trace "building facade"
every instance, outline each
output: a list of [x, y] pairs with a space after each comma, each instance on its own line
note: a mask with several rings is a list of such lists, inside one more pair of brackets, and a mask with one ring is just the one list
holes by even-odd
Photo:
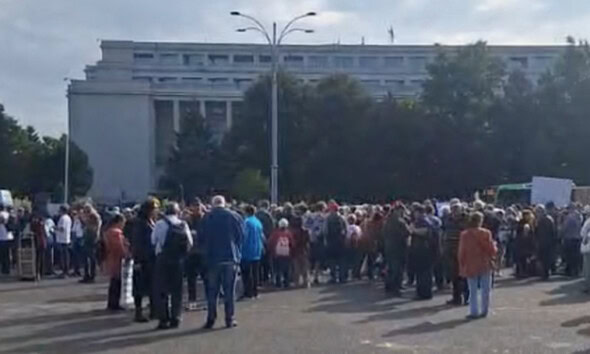
[[[90, 164], [94, 171], [94, 181], [89, 193], [95, 200], [108, 203], [141, 200], [149, 193], [155, 191], [181, 122], [186, 114], [199, 113], [208, 120], [214, 134], [219, 137], [239, 118], [242, 97], [246, 89], [262, 75], [269, 72], [271, 63], [270, 49], [267, 45], [245, 44], [167, 43], [119, 41], [101, 41], [102, 57], [96, 64], [85, 67], [85, 80], [72, 80], [68, 88], [69, 128], [72, 140], [88, 154]], [[313, 84], [325, 76], [336, 73], [345, 73], [357, 78], [370, 94], [379, 99], [390, 94], [396, 97], [412, 97], [418, 95], [427, 76], [426, 65], [434, 60], [440, 49], [454, 51], [459, 47], [443, 47], [416, 45], [335, 45], [285, 45], [281, 47], [279, 61], [281, 68], [293, 74], [302, 82]], [[534, 83], [553, 64], [563, 50], [563, 46], [489, 46], [493, 55], [502, 58], [510, 70], [521, 69]]]

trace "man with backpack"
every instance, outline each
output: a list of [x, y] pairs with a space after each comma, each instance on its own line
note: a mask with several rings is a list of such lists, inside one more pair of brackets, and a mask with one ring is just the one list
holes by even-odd
[[347, 261], [345, 252], [345, 244], [347, 227], [345, 219], [339, 214], [339, 206], [334, 202], [330, 202], [328, 206], [329, 215], [327, 217], [324, 225], [327, 244], [327, 256], [330, 264], [331, 282], [334, 283], [344, 283], [347, 279]]
[[156, 258], [155, 281], [155, 297], [159, 322], [157, 329], [177, 328], [180, 324], [183, 282], [184, 261], [193, 242], [191, 233], [187, 224], [179, 218], [180, 212], [180, 206], [176, 203], [171, 203], [166, 206], [165, 216], [155, 224], [152, 236], [152, 243], [155, 249]]

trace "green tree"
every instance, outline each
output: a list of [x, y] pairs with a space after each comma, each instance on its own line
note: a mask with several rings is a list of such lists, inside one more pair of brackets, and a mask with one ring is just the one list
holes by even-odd
[[188, 112], [181, 123], [181, 128], [177, 136], [176, 143], [172, 150], [171, 157], [167, 163], [164, 176], [160, 179], [160, 187], [168, 192], [171, 196], [191, 199], [197, 196], [205, 196], [217, 189], [222, 189], [225, 182], [225, 176], [218, 144], [213, 138], [204, 118], [198, 112]]
[[241, 200], [254, 203], [258, 200], [263, 199], [268, 197], [269, 187], [269, 179], [262, 176], [261, 171], [252, 169], [246, 169], [239, 172], [235, 177], [232, 187], [232, 191], [235, 196]]

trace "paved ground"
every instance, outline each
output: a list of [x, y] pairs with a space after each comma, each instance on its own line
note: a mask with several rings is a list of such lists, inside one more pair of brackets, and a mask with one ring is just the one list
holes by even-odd
[[449, 294], [439, 294], [432, 301], [416, 302], [405, 299], [387, 299], [378, 284], [362, 283], [265, 293], [260, 300], [240, 303], [237, 308], [238, 328], [201, 331], [205, 312], [187, 313], [179, 331], [154, 332], [155, 323], [135, 324], [131, 322], [131, 313], [110, 314], [103, 310], [105, 304], [106, 284], [80, 285], [73, 280], [48, 280], [39, 284], [0, 279], [0, 354], [15, 353], [243, 353], [574, 353], [590, 353], [590, 297], [580, 293], [580, 282], [556, 278], [549, 282], [501, 280], [493, 295], [493, 310], [489, 319], [472, 322], [465, 321], [466, 308], [451, 308], [443, 305]]

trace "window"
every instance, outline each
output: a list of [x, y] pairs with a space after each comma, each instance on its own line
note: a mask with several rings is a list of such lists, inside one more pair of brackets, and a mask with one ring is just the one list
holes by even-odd
[[202, 66], [204, 63], [204, 55], [200, 54], [184, 54], [183, 57], [183, 64], [185, 65]]
[[269, 55], [260, 55], [259, 58], [259, 62], [263, 64], [268, 64], [272, 62], [272, 57]]
[[179, 61], [178, 63], [179, 58], [178, 54], [170, 53], [165, 53], [160, 55], [160, 63], [165, 64], [171, 64], [175, 65], [179, 63]]
[[134, 53], [134, 58], [137, 59], [152, 59], [154, 58], [154, 54], [152, 53]]
[[206, 117], [206, 121], [208, 126], [211, 130], [213, 140], [219, 143], [221, 142], [223, 135], [227, 128], [227, 109], [226, 102], [222, 101], [206, 101], [205, 106]]
[[134, 53], [134, 61], [138, 63], [148, 63], [152, 62], [154, 58], [154, 54], [152, 53]]
[[218, 55], [212, 54], [208, 56], [209, 58], [209, 63], [213, 65], [228, 65], [229, 63], [229, 56], [227, 55]]
[[397, 68], [403, 66], [404, 60], [404, 58], [400, 56], [391, 56], [389, 57], [385, 57], [384, 60], [385, 67], [390, 68]]
[[289, 55], [283, 58], [284, 63], [288, 66], [295, 67], [302, 67], [304, 62], [304, 58], [303, 56]]
[[169, 160], [171, 149], [175, 141], [174, 125], [173, 120], [173, 102], [168, 100], [154, 100], [155, 126], [154, 125], [155, 144], [155, 161], [157, 166], [163, 166]]
[[234, 55], [234, 64], [245, 66], [252, 65], [254, 61], [254, 56], [252, 55]]
[[424, 70], [426, 67], [427, 62], [427, 58], [424, 56], [414, 56], [409, 58], [409, 61], [412, 69], [419, 70]]
[[133, 79], [133, 81], [150, 82], [152, 81], [152, 78], [148, 76], [135, 76], [131, 79]]
[[252, 84], [253, 80], [251, 79], [247, 79], [237, 78], [239, 79], [234, 79], [234, 81], [237, 87], [241, 89], [245, 89], [249, 87]]
[[386, 80], [385, 83], [388, 87], [396, 89], [397, 88], [402, 88], [404, 85], [404, 80], [399, 79], [397, 80]]
[[228, 78], [209, 78], [209, 82], [213, 84], [220, 84], [227, 83], [229, 81]]
[[365, 56], [359, 58], [359, 66], [362, 68], [367, 68], [371, 69], [372, 68], [376, 68], [379, 66], [379, 62], [378, 57], [372, 56]]
[[202, 81], [202, 78], [198, 77], [183, 77], [182, 80], [184, 82], [198, 82]]
[[334, 66], [337, 68], [352, 68], [354, 64], [354, 60], [353, 57], [343, 56], [337, 56], [335, 57], [334, 58]]
[[517, 68], [524, 69], [528, 67], [528, 58], [526, 57], [510, 57], [509, 59], [509, 63], [512, 68]]
[[310, 56], [308, 59], [308, 66], [312, 68], [327, 68], [329, 65], [329, 61], [327, 56]]
[[555, 59], [551, 56], [536, 56], [534, 59], [535, 64], [537, 68], [542, 70], [546, 69], [552, 65], [554, 60]]
[[[187, 117], [196, 117], [200, 115], [200, 102], [195, 100], [196, 101], [179, 101], [179, 108], [180, 120], [181, 126]], [[181, 127], [182, 130], [182, 125]]]
[[414, 87], [422, 87], [425, 81], [424, 79], [412, 79], [414, 80], [410, 80], [410, 85]]
[[164, 83], [165, 82], [176, 82], [177, 80], [177, 78], [173, 77], [160, 77], [159, 79], [158, 77], [158, 82]]

